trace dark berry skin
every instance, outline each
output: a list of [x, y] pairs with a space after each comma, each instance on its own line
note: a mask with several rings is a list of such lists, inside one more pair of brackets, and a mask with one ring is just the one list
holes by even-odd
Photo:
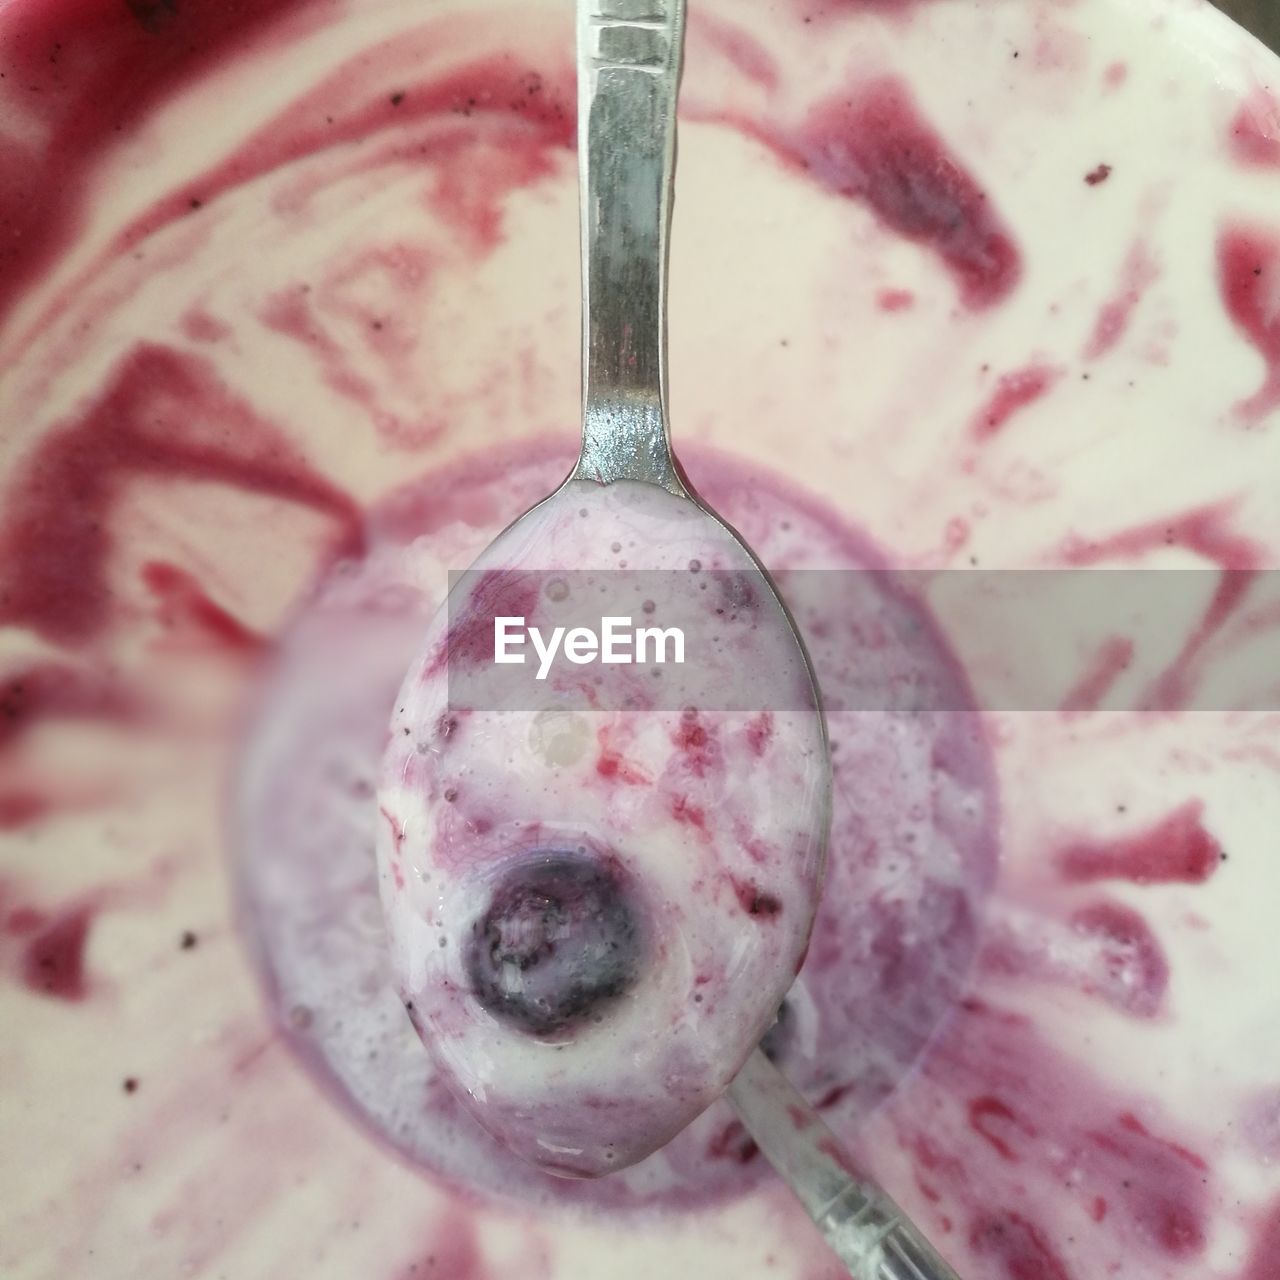
[[630, 989], [641, 969], [643, 942], [640, 920], [619, 861], [588, 852], [549, 850], [535, 853], [508, 869], [494, 887], [488, 908], [472, 925], [464, 959], [472, 994], [493, 1016], [535, 1037], [561, 1036], [602, 1014], [606, 1007]]

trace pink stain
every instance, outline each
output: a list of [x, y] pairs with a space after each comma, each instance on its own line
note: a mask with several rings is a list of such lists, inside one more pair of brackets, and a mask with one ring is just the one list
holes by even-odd
[[[553, 171], [552, 152], [573, 148], [576, 122], [566, 66], [555, 83], [516, 60], [499, 56], [470, 63], [435, 81], [401, 92], [398, 105], [382, 94], [369, 98], [363, 78], [344, 66], [252, 135], [241, 148], [194, 181], [170, 192], [122, 230], [104, 252], [104, 259], [121, 258], [149, 236], [188, 219], [206, 217], [222, 196], [327, 148], [364, 141], [394, 127], [401, 136], [410, 129], [430, 127], [430, 139], [413, 144], [387, 142], [377, 156], [435, 161], [434, 205], [481, 253], [493, 247], [501, 236], [500, 200], [511, 190], [527, 185]], [[164, 26], [174, 42], [139, 37], [135, 23], [124, 24], [128, 56], [113, 63], [111, 48], [103, 53], [100, 80], [89, 79], [45, 100], [60, 111], [60, 132], [38, 160], [25, 148], [0, 143], [0, 240], [7, 246], [0, 256], [0, 312], [16, 294], [12, 292], [75, 235], [79, 195], [103, 133], [129, 122], [225, 41], [228, 45], [259, 21], [300, 8], [293, 25], [324, 21], [319, 11], [291, 0], [252, 0], [246, 5], [212, 14], [202, 6], [183, 6], [181, 20]], [[77, 4], [100, 8], [105, 0], [54, 0], [41, 14]], [[43, 323], [66, 307], [65, 294]], [[448, 39], [448, 21], [441, 21], [438, 38]], [[487, 144], [478, 157], [472, 154], [474, 140]], [[207, 33], [209, 48], [198, 47]]]
[[29, 788], [19, 788], [0, 793], [0, 831], [20, 829], [36, 822], [50, 812], [53, 807], [53, 802], [48, 796]]
[[915, 294], [911, 291], [903, 289], [886, 289], [879, 292], [877, 296], [877, 305], [882, 312], [891, 313], [896, 313], [911, 309], [915, 303]]
[[[1186, 1261], [1202, 1253], [1215, 1189], [1204, 1161], [1192, 1148], [1139, 1116], [1123, 1084], [1105, 1080], [1090, 1068], [1086, 1045], [1074, 1056], [1040, 1033], [1032, 1020], [971, 998], [925, 1062], [924, 1079], [908, 1092], [894, 1118], [900, 1143], [913, 1156], [917, 1175], [938, 1191], [950, 1210], [972, 1224], [969, 1236], [974, 1276], [1023, 1280], [1092, 1280], [1093, 1271], [1073, 1272], [1075, 1250], [1066, 1236], [1054, 1238], [1046, 1228], [1046, 1207], [1073, 1206], [1096, 1222], [1107, 1221], [1107, 1240], [1134, 1269], [1151, 1259]], [[971, 1103], [976, 1098], [979, 1127], [1024, 1160], [977, 1158], [966, 1121]]]
[[753, 755], [758, 758], [763, 756], [774, 734], [774, 721], [772, 713], [768, 711], [763, 711], [749, 721], [746, 727], [746, 733], [748, 744]]
[[1169, 981], [1169, 966], [1161, 947], [1141, 915], [1115, 902], [1098, 901], [1075, 910], [1065, 921], [1050, 915], [1036, 918], [1032, 924], [1022, 928], [993, 926], [980, 957], [985, 972], [1028, 984], [1046, 983], [1096, 999], [1129, 1018], [1150, 1019], [1162, 1012]]
[[845, 1083], [832, 1086], [818, 1098], [814, 1105], [817, 1110], [824, 1110], [835, 1106], [849, 1094], [853, 1088], [853, 1084]]
[[1194, 1171], [1198, 1173], [1208, 1172], [1208, 1165], [1204, 1158], [1183, 1144], [1162, 1138], [1155, 1134], [1132, 1112], [1125, 1112], [1119, 1118], [1120, 1127], [1129, 1134], [1133, 1134], [1182, 1161]]
[[1063, 545], [1062, 552], [1067, 563], [1074, 566], [1088, 566], [1119, 558], [1137, 558], [1160, 549], [1174, 547], [1182, 548], [1226, 570], [1241, 574], [1261, 568], [1265, 551], [1256, 541], [1231, 530], [1229, 520], [1233, 507], [1225, 502], [1192, 509], [1182, 514], [1133, 526], [1116, 533], [1097, 538], [1070, 537]]
[[394, 1273], [394, 1280], [487, 1280], [491, 1273], [485, 1264], [472, 1218], [464, 1205], [456, 1203], [448, 1219], [443, 1219], [412, 1261], [407, 1263]]
[[914, 16], [919, 9], [927, 4], [930, 0], [792, 0], [805, 24], [816, 23], [833, 20], [854, 13], [865, 11], [903, 20]]
[[1202, 823], [1203, 804], [1192, 799], [1154, 825], [1133, 835], [1115, 841], [1074, 843], [1061, 850], [1056, 860], [1063, 878], [1076, 884], [1103, 880], [1126, 880], [1138, 884], [1203, 884], [1217, 871], [1222, 861], [1221, 846]]
[[1113, 91], [1121, 87], [1128, 79], [1129, 69], [1126, 63], [1119, 61], [1108, 64], [1103, 73], [1103, 85], [1108, 90]]
[[981, 1214], [975, 1218], [969, 1234], [970, 1248], [989, 1270], [985, 1274], [992, 1280], [1073, 1280], [1062, 1259], [1046, 1237], [1036, 1225], [1018, 1213], [1000, 1210]]
[[1240, 164], [1252, 167], [1280, 167], [1280, 101], [1267, 89], [1260, 86], [1247, 96], [1230, 123], [1229, 145], [1232, 156]]
[[1032, 363], [1024, 368], [1002, 375], [987, 403], [973, 418], [971, 430], [976, 439], [985, 440], [997, 434], [1016, 414], [1044, 397], [1063, 376], [1063, 370], [1038, 363]]
[[688, 797], [682, 794], [673, 798], [671, 805], [671, 815], [678, 822], [692, 826], [702, 831], [706, 832], [706, 814], [702, 808], [690, 803]]
[[138, 713], [134, 699], [117, 688], [108, 674], [56, 662], [43, 662], [0, 676], [0, 752], [35, 725], [50, 719], [94, 718], [109, 722], [125, 722]]
[[1117, 1199], [1145, 1245], [1153, 1251], [1175, 1258], [1198, 1257], [1206, 1244], [1205, 1224], [1205, 1163], [1183, 1147], [1155, 1136], [1126, 1112], [1109, 1129], [1087, 1135], [1103, 1160], [1118, 1167], [1144, 1171], [1144, 1179], [1122, 1179]]
[[970, 1127], [990, 1145], [1006, 1161], [1017, 1163], [1021, 1158], [1013, 1145], [1020, 1135], [1034, 1137], [1035, 1130], [1025, 1126], [1012, 1109], [1000, 1099], [989, 1095], [970, 1100], [968, 1111]]
[[[194, 206], [189, 191], [175, 192], [120, 234], [120, 247], [130, 245], [179, 220], [210, 207], [221, 196], [316, 151], [376, 134], [380, 126], [392, 123], [402, 128], [430, 121], [449, 126], [424, 145], [426, 158], [440, 161], [439, 185], [435, 193], [444, 215], [473, 235], [479, 248], [491, 248], [500, 234], [496, 200], [511, 190], [530, 183], [551, 171], [547, 150], [572, 148], [577, 118], [561, 85], [548, 82], [539, 72], [500, 56], [465, 65], [436, 81], [421, 85], [394, 106], [384, 97], [352, 99], [345, 71], [340, 70], [258, 131], [236, 153], [200, 179], [200, 198]], [[467, 143], [477, 139], [482, 126], [485, 138], [503, 147], [508, 159], [494, 169], [467, 158]]]
[[405, 838], [405, 830], [396, 820], [393, 814], [384, 806], [379, 806], [379, 812], [387, 824], [391, 832], [395, 849], [398, 854], [401, 849]]
[[1249, 1256], [1238, 1280], [1276, 1280], [1277, 1268], [1280, 1264], [1280, 1199], [1264, 1210], [1260, 1227], [1255, 1236]]
[[1133, 314], [1151, 285], [1159, 278], [1159, 268], [1144, 244], [1138, 241], [1130, 250], [1121, 268], [1117, 289], [1100, 310], [1083, 353], [1085, 360], [1098, 360], [1113, 350], [1128, 330]]
[[748, 915], [762, 919], [773, 919], [782, 912], [782, 904], [777, 897], [764, 891], [754, 884], [734, 880], [734, 890], [743, 909]]
[[1092, 958], [1079, 977], [1085, 994], [1098, 994], [1131, 1015], [1140, 1018], [1156, 1017], [1163, 1005], [1169, 982], [1169, 965], [1163, 951], [1147, 923], [1139, 913], [1114, 902], [1100, 901], [1076, 910], [1070, 917], [1070, 925], [1077, 937], [1092, 945]]
[[[325, 20], [317, 10], [295, 0], [245, 0], [234, 5], [179, 5], [111, 0], [43, 0], [22, 13], [22, 36], [0, 52], [0, 69], [32, 91], [24, 95], [24, 109], [36, 110], [49, 137], [37, 156], [28, 146], [10, 140], [0, 145], [0, 313], [13, 302], [37, 272], [77, 233], [90, 168], [104, 141], [128, 127], [190, 77], [198, 76], [251, 40], [260, 48]], [[59, 58], [55, 53], [71, 31], [93, 57]]]
[[1098, 540], [1068, 539], [1062, 550], [1068, 564], [1091, 565], [1112, 558], [1139, 557], [1159, 548], [1179, 547], [1217, 564], [1224, 570], [1205, 614], [1169, 667], [1161, 674], [1144, 697], [1144, 704], [1152, 709], [1176, 709], [1187, 697], [1194, 665], [1207, 644], [1242, 604], [1263, 560], [1263, 551], [1253, 540], [1233, 532], [1229, 526], [1230, 504], [1213, 504], [1164, 521], [1153, 521]]
[[754, 828], [744, 821], [735, 821], [733, 836], [757, 865], [763, 866], [768, 864], [776, 854], [771, 844], [755, 835]]
[[1131, 665], [1134, 654], [1134, 646], [1131, 640], [1123, 637], [1113, 637], [1103, 642], [1091, 665], [1063, 698], [1061, 708], [1065, 713], [1077, 713], [1097, 709], [1116, 682]]
[[707, 1154], [713, 1159], [729, 1160], [741, 1164], [746, 1164], [754, 1160], [759, 1154], [759, 1148], [739, 1121], [735, 1120], [730, 1122], [713, 1136], [707, 1147]]
[[233, 334], [230, 326], [199, 307], [193, 307], [185, 313], [180, 322], [182, 333], [193, 341], [204, 343], [214, 343], [226, 340]]
[[[503, 201], [512, 191], [532, 186], [555, 171], [553, 153], [572, 144], [553, 127], [536, 145], [516, 145], [516, 137], [496, 155], [476, 154], [474, 133], [462, 133], [446, 144], [437, 144], [427, 149], [436, 170], [429, 203], [433, 214], [448, 223], [482, 253], [496, 248], [503, 240]], [[528, 73], [537, 80], [538, 92], [550, 91], [538, 73]]]
[[25, 944], [21, 959], [21, 977], [25, 986], [34, 993], [58, 1000], [77, 1002], [84, 998], [88, 990], [84, 964], [84, 952], [93, 915], [91, 908], [78, 906], [61, 913], [39, 927], [38, 931]]
[[66, 642], [87, 638], [109, 621], [114, 605], [105, 570], [112, 545], [111, 514], [129, 478], [160, 476], [197, 479], [306, 506], [331, 519], [337, 530], [333, 550], [354, 549], [360, 542], [360, 520], [354, 501], [310, 468], [274, 428], [223, 388], [204, 363], [161, 346], [141, 345], [123, 360], [107, 392], [80, 418], [50, 433], [19, 466], [0, 528], [0, 620], [28, 626], [49, 639]]
[[1262, 385], [1254, 394], [1236, 406], [1237, 415], [1248, 423], [1255, 423], [1280, 406], [1280, 238], [1272, 232], [1235, 225], [1223, 229], [1218, 242], [1218, 263], [1219, 285], [1225, 308], [1235, 325], [1253, 344], [1264, 362], [1265, 373]]
[[268, 299], [261, 315], [262, 322], [270, 330], [289, 338], [314, 354], [321, 368], [326, 385], [337, 394], [363, 407], [372, 408], [376, 403], [376, 395], [371, 384], [351, 369], [344, 347], [329, 334], [321, 323], [305, 287], [295, 287], [280, 292]]
[[262, 652], [270, 644], [266, 637], [250, 628], [210, 597], [192, 575], [174, 565], [153, 560], [142, 567], [142, 579], [159, 604], [159, 619], [167, 627], [182, 627], [201, 635], [229, 651], [250, 654]]
[[1021, 276], [1021, 257], [1013, 238], [987, 194], [920, 113], [907, 87], [897, 79], [885, 78], [833, 96], [813, 106], [800, 128], [789, 132], [740, 122], [740, 127], [755, 134], [789, 164], [801, 170], [834, 195], [866, 204], [886, 228], [936, 253], [958, 283], [963, 302], [974, 310], [992, 306], [1010, 296]]
[[698, 777], [703, 777], [723, 763], [718, 741], [699, 720], [695, 712], [682, 717], [680, 725], [672, 736], [673, 745], [681, 752], [680, 761], [688, 771]]
[[603, 749], [597, 759], [596, 769], [598, 776], [608, 781], [631, 786], [651, 785], [652, 779], [647, 773], [618, 753]]
[[779, 82], [779, 73], [776, 60], [762, 44], [741, 27], [716, 16], [704, 8], [691, 11], [688, 22], [690, 35], [707, 43], [741, 73], [767, 91], [775, 90]]
[[973, 532], [969, 523], [964, 517], [953, 517], [947, 521], [944, 532], [944, 542], [947, 550], [953, 553], [957, 552], [967, 545]]
[[422, 674], [423, 682], [431, 680], [449, 663], [459, 667], [491, 663], [494, 651], [494, 619], [501, 616], [525, 618], [531, 622], [540, 597], [540, 586], [535, 575], [504, 569], [489, 569], [469, 585], [465, 599], [451, 617], [446, 640]]

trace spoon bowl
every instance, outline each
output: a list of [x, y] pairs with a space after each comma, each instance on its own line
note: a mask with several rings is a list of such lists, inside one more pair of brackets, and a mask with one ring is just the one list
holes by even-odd
[[[826, 742], [810, 671], [779, 600], [736, 536], [690, 501], [646, 482], [573, 480], [508, 529], [456, 583], [399, 695], [384, 766], [378, 838], [381, 888], [401, 993], [431, 1053], [479, 1121], [510, 1148], [552, 1172], [591, 1177], [635, 1162], [666, 1142], [722, 1093], [771, 1022], [803, 958], [821, 885], [831, 787]], [[652, 623], [643, 663], [574, 662], [560, 648], [551, 660], [511, 642], [524, 664], [494, 662], [496, 627], [521, 622], [511, 640], [587, 633], [590, 618]], [[683, 635], [684, 663], [676, 663], [668, 640]]]

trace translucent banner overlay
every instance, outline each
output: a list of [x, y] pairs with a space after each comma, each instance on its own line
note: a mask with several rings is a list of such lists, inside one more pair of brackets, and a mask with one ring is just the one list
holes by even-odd
[[1280, 710], [1280, 574], [1270, 571], [1172, 570], [817, 570], [725, 573], [701, 568], [684, 571], [474, 571], [451, 574], [446, 665], [451, 706], [522, 711], [561, 705], [608, 711], [686, 708], [747, 712], [806, 709], [813, 698], [806, 670], [788, 641], [774, 583], [809, 649], [827, 713], [854, 712]]

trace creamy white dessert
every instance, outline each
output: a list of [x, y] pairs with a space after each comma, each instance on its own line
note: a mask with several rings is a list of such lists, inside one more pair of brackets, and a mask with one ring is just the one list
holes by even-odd
[[[817, 903], [829, 817], [830, 783], [825, 736], [811, 675], [773, 588], [736, 538], [697, 506], [652, 484], [572, 480], [500, 536], [456, 584], [397, 695], [379, 790], [379, 882], [400, 993], [427, 1048], [479, 1122], [508, 1147], [549, 1171], [592, 1177], [622, 1169], [664, 1145], [719, 1096], [774, 1019], [802, 961]], [[555, 665], [551, 637], [562, 637], [565, 653]]]

